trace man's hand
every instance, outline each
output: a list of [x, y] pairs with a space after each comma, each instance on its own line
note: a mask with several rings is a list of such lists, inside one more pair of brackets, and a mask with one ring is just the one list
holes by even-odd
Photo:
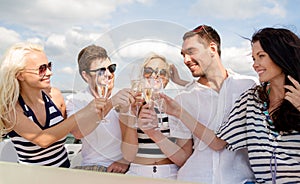
[[115, 161], [117, 162], [113, 162], [107, 169], [107, 172], [120, 173], [124, 173], [128, 170], [129, 164], [130, 163], [122, 163], [118, 161]]
[[129, 105], [135, 102], [135, 99], [133, 94], [131, 90], [127, 88], [126, 88], [119, 91], [111, 98], [112, 106], [119, 109], [122, 113], [124, 110], [124, 112], [128, 111]]

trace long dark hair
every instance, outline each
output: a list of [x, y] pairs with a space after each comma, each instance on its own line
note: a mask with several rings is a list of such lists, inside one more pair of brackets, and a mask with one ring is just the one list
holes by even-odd
[[[280, 67], [285, 75], [285, 85], [289, 85], [293, 86], [292, 82], [286, 77], [289, 75], [299, 82], [300, 82], [300, 41], [299, 37], [288, 29], [280, 28], [265, 28], [260, 30], [253, 34], [251, 42], [253, 43], [259, 41], [263, 49], [270, 57], [274, 63]], [[294, 130], [300, 131], [300, 112], [287, 100], [283, 99], [281, 105], [270, 113], [275, 127], [275, 130], [279, 131], [290, 132]], [[260, 99], [265, 102], [269, 105], [269, 101], [266, 89], [266, 85], [262, 85], [258, 91]]]

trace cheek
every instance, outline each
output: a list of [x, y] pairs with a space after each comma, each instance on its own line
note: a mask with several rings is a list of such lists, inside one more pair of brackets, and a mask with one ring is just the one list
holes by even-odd
[[109, 85], [112, 89], [114, 85], [114, 82], [115, 78], [113, 77], [110, 81]]
[[166, 86], [168, 84], [169, 80], [165, 78], [164, 77], [163, 81], [162, 81], [164, 86]]

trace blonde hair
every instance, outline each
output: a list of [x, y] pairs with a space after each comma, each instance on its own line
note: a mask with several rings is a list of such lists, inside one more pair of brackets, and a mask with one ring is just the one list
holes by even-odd
[[170, 75], [170, 66], [165, 57], [161, 55], [157, 54], [153, 52], [151, 53], [150, 53], [148, 57], [144, 60], [143, 67], [143, 68], [147, 66], [149, 62], [150, 64], [151, 60], [156, 59], [160, 59], [165, 63], [167, 68], [166, 67], [167, 75], [168, 79]]
[[32, 51], [36, 51], [43, 52], [44, 50], [42, 46], [37, 44], [29, 43], [17, 43], [8, 49], [4, 56], [0, 62], [0, 134], [0, 138], [7, 133], [12, 130], [16, 122], [16, 105], [18, 101], [20, 90], [19, 82], [17, 78], [20, 73], [24, 70], [25, 66], [25, 56]]

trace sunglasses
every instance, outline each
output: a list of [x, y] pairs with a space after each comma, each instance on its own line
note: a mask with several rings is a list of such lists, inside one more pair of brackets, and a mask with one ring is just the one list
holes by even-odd
[[202, 31], [209, 35], [205, 28], [205, 25], [201, 25], [192, 30], [192, 32], [197, 33], [195, 34], [202, 32]]
[[89, 69], [85, 71], [90, 72], [96, 72], [100, 71], [101, 73], [106, 71], [108, 69], [110, 73], [114, 73], [116, 70], [116, 64], [112, 64], [110, 65], [106, 68], [107, 67], [103, 67], [93, 70], [89, 70]]
[[[208, 29], [211, 27], [208, 27], [205, 25], [201, 25], [192, 30], [192, 32], [193, 32], [200, 35], [202, 38], [206, 33], [207, 37], [211, 40], [209, 41], [214, 41], [214, 40], [207, 30], [207, 29], [208, 28]], [[205, 27], [206, 27], [207, 27], [206, 29]]]
[[38, 67], [40, 68], [34, 69], [24, 69], [27, 70], [38, 70], [38, 75], [42, 77], [46, 75], [46, 73], [48, 68], [51, 72], [52, 68], [52, 62], [47, 63], [49, 64], [43, 64]]
[[148, 77], [152, 75], [154, 72], [157, 76], [158, 73], [160, 76], [165, 76], [163, 77], [167, 76], [167, 72], [166, 69], [161, 69], [160, 71], [157, 67], [154, 71], [154, 69], [150, 67], [144, 67], [144, 71], [143, 73], [144, 77]]

